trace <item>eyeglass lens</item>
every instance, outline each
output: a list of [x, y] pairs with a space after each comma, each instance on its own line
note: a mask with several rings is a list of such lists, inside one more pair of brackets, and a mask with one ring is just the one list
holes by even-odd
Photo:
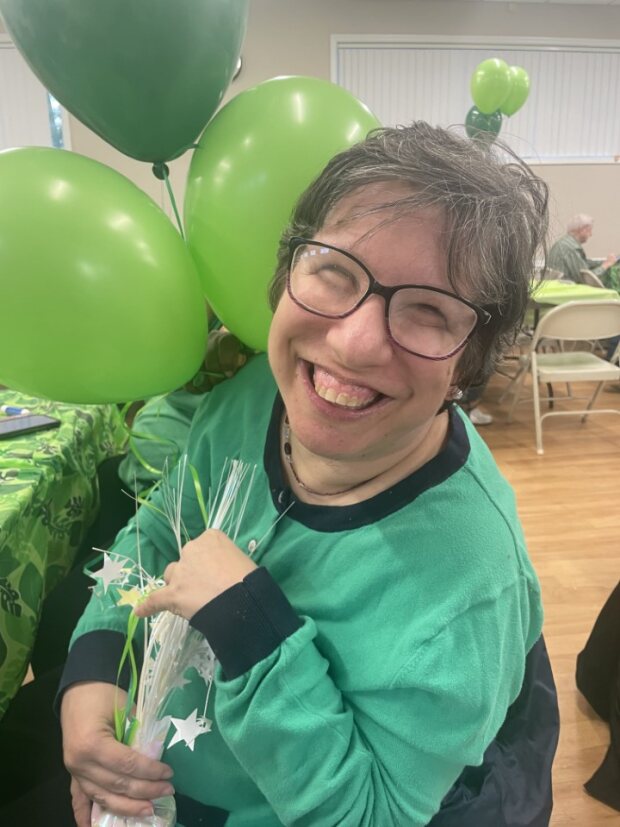
[[[404, 348], [420, 355], [432, 357], [443, 357], [455, 351], [468, 337], [476, 325], [477, 317], [476, 311], [456, 297], [421, 287], [405, 287], [394, 293], [390, 301], [388, 323], [392, 338]], [[292, 297], [307, 310], [328, 317], [338, 317], [353, 311], [367, 293], [370, 283], [367, 273], [356, 261], [343, 252], [317, 244], [303, 244], [296, 248], [292, 259], [289, 283]]]

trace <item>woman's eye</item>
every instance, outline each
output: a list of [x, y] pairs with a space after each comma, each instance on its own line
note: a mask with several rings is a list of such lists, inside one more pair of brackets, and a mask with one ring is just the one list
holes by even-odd
[[358, 286], [358, 281], [354, 274], [346, 270], [339, 267], [325, 266], [317, 270], [317, 274], [326, 285], [336, 287], [340, 289], [347, 288], [354, 288]]
[[447, 325], [447, 320], [441, 309], [433, 305], [416, 303], [404, 307], [405, 313], [409, 315], [414, 323], [446, 327]]

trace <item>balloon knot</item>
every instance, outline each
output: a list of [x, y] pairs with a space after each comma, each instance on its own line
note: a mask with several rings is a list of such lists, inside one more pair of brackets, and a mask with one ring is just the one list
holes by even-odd
[[161, 162], [153, 164], [152, 169], [154, 176], [159, 180], [166, 180], [169, 176], [169, 169], [167, 164]]

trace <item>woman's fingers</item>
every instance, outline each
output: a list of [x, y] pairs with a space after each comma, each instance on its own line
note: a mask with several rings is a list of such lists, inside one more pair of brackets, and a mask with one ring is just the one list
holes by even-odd
[[160, 787], [166, 784], [173, 774], [171, 768], [164, 763], [147, 757], [119, 742], [109, 733], [100, 733], [98, 739], [85, 741], [80, 744], [73, 743], [65, 752], [65, 764], [72, 775], [87, 775], [86, 770], [107, 774], [106, 777], [123, 778], [130, 778], [134, 780], [159, 783]]
[[65, 756], [65, 763], [84, 794], [104, 808], [122, 815], [139, 816], [152, 812], [151, 801], [175, 792], [168, 779], [172, 777], [172, 771], [166, 764], [149, 758], [118, 742], [109, 734], [96, 740], [96, 749], [90, 742], [68, 751]]
[[[153, 807], [150, 799], [137, 799], [115, 794], [94, 784], [87, 779], [77, 778], [80, 788], [90, 801], [94, 802], [102, 808], [120, 816], [147, 817], [153, 815]], [[90, 827], [90, 817], [85, 826]], [[79, 827], [83, 826], [78, 821]]]
[[72, 786], [76, 816], [79, 827], [90, 827], [90, 807], [85, 801], [85, 797], [105, 808], [123, 815], [139, 817], [146, 813], [152, 813], [151, 801], [173, 791], [169, 781], [173, 774], [169, 766], [160, 761], [149, 758], [116, 741], [113, 732], [113, 711], [116, 703], [126, 698], [125, 692], [117, 692], [114, 686], [93, 682], [74, 684], [65, 691], [61, 708], [65, 763], [75, 782]]
[[169, 781], [155, 781], [139, 778], [119, 772], [113, 772], [105, 767], [95, 764], [90, 764], [84, 767], [85, 774], [76, 776], [80, 789], [91, 801], [95, 801], [101, 807], [119, 815], [130, 816], [143, 816], [152, 815], [153, 809], [151, 802], [165, 795], [170, 795], [174, 794], [174, 788]]
[[74, 774], [84, 791], [94, 800], [100, 801], [101, 796], [110, 795], [145, 803], [165, 795], [173, 794], [174, 789], [170, 782], [161, 780], [157, 781], [137, 778], [110, 770], [100, 765], [88, 764]]
[[134, 612], [137, 617], [147, 617], [165, 610], [178, 614], [176, 607], [172, 599], [170, 591], [170, 586], [166, 586], [153, 591], [145, 598], [138, 603], [134, 608]]
[[77, 827], [91, 827], [91, 801], [81, 788], [79, 783], [75, 778], [71, 778], [71, 788], [72, 804], [75, 820]]

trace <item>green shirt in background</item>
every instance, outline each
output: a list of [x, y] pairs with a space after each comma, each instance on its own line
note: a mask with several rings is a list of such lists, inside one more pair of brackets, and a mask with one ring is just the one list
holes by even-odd
[[157, 482], [167, 461], [169, 468], [174, 467], [186, 444], [192, 419], [203, 397], [199, 395], [180, 389], [167, 394], [149, 399], [137, 413], [130, 430], [130, 449], [118, 468], [118, 475], [128, 490], [138, 493]]
[[567, 234], [556, 241], [549, 251], [547, 258], [547, 266], [561, 271], [566, 278], [578, 283], [583, 283], [583, 279], [579, 272], [583, 269], [588, 269], [599, 276], [603, 273], [604, 269], [599, 262], [588, 258], [581, 244], [571, 235]]

